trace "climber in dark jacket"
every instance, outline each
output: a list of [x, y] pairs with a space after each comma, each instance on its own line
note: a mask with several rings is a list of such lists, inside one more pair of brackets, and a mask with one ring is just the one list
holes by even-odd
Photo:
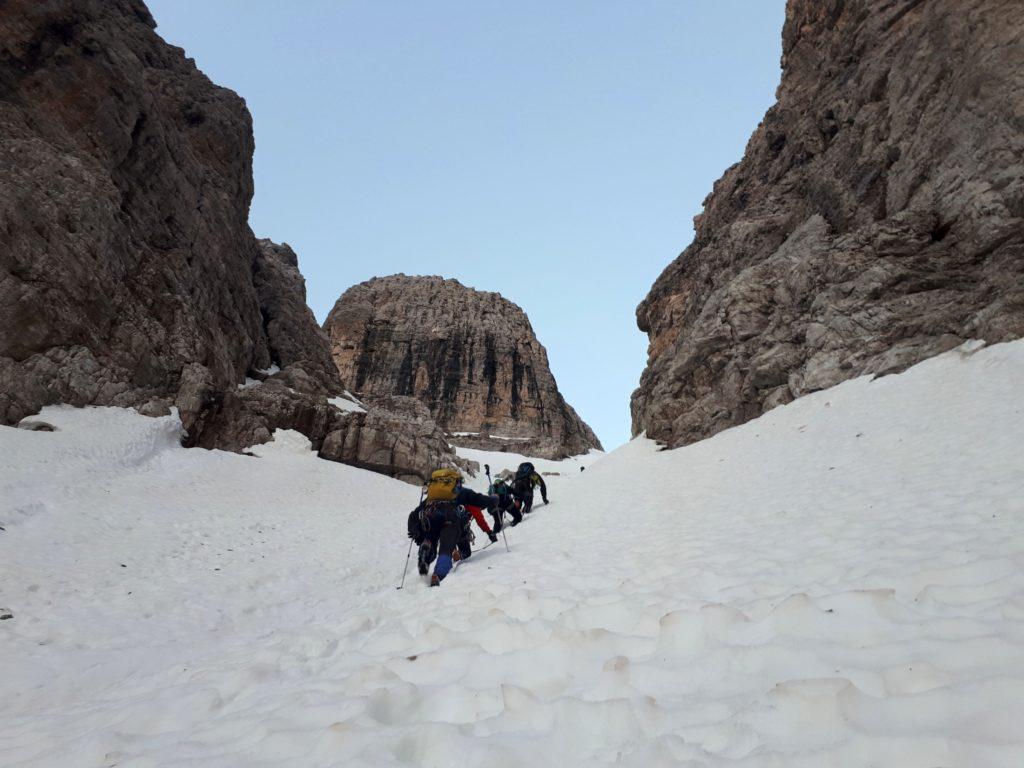
[[[491, 541], [495, 542], [501, 526], [497, 509], [498, 501], [496, 497], [484, 495], [462, 486], [460, 475], [454, 499], [441, 501], [424, 501], [410, 513], [407, 524], [409, 537], [420, 545], [418, 561], [420, 575], [426, 575], [436, 555], [437, 560], [430, 586], [438, 586], [450, 571], [454, 560], [466, 559], [472, 555], [470, 521], [474, 520]], [[489, 526], [482, 514], [482, 509], [488, 509], [494, 520], [494, 528]]]
[[506, 513], [512, 518], [511, 526], [513, 527], [519, 524], [522, 520], [521, 503], [513, 496], [511, 488], [505, 480], [499, 478], [495, 480], [489, 491], [498, 498], [498, 509], [502, 519]]
[[525, 462], [519, 466], [511, 484], [512, 494], [520, 503], [521, 510], [524, 515], [532, 510], [534, 487], [539, 485], [544, 504], [548, 503], [546, 484], [540, 474], [536, 472], [532, 463]]

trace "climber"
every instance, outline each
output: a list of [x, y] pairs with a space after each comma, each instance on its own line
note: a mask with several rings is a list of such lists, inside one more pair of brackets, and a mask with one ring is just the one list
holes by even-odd
[[529, 462], [524, 462], [519, 465], [511, 486], [512, 494], [520, 503], [521, 513], [526, 514], [532, 511], [534, 487], [539, 485], [543, 502], [548, 503], [546, 484], [540, 474], [536, 472], [533, 464]]
[[[451, 570], [453, 562], [470, 557], [472, 553], [471, 542], [470, 519], [474, 519], [493, 544], [501, 525], [497, 498], [477, 493], [463, 486], [461, 473], [454, 469], [441, 469], [433, 472], [427, 487], [426, 499], [410, 513], [408, 520], [408, 534], [419, 546], [418, 566], [420, 574], [425, 576], [436, 555], [437, 560], [431, 580], [431, 586], [438, 586]], [[494, 530], [488, 525], [482, 514], [483, 507], [490, 512], [495, 522]]]
[[521, 504], [514, 496], [510, 487], [505, 480], [499, 478], [492, 483], [489, 493], [497, 497], [498, 501], [497, 508], [500, 514], [500, 519], [503, 519], [506, 513], [512, 518], [511, 527], [518, 525], [522, 520]]

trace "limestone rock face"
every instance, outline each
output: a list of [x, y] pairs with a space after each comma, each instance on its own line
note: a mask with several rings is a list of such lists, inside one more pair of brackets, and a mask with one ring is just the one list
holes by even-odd
[[[172, 404], [178, 407], [189, 445], [236, 450], [270, 439], [274, 428], [298, 429], [319, 449], [328, 433], [361, 434], [356, 449], [335, 457], [395, 475], [427, 477], [430, 469], [455, 461], [437, 425], [377, 407], [350, 415], [327, 401], [343, 391], [326, 337], [306, 304], [304, 282], [291, 248], [255, 239], [247, 223], [252, 191], [252, 123], [241, 97], [210, 82], [180, 50], [163, 42], [141, 0], [6, 0], [0, 4], [0, 424], [15, 424], [49, 403], [137, 406], [143, 414], [164, 415]], [[391, 434], [363, 427], [386, 422]]]
[[306, 302], [305, 281], [298, 268], [298, 257], [287, 244], [278, 245], [267, 239], [260, 239], [253, 277], [272, 360], [282, 368], [295, 364], [315, 379], [317, 384], [326, 393], [337, 392], [340, 381], [331, 356], [327, 337]]
[[177, 49], [160, 40], [144, 4], [130, 0], [9, 0], [0, 14], [0, 326], [0, 419], [9, 424], [51, 402], [130, 405], [148, 397], [175, 392], [183, 365], [200, 360], [218, 386], [234, 385], [250, 370], [272, 364], [251, 274], [259, 251], [246, 223], [252, 191], [252, 128], [243, 100], [230, 91], [216, 87]]
[[324, 325], [330, 339], [332, 355], [345, 384], [359, 395], [416, 397], [427, 406], [431, 415], [456, 444], [554, 458], [581, 453], [601, 445], [594, 434], [562, 397], [550, 372], [545, 348], [539, 343], [523, 310], [498, 294], [476, 291], [450, 279], [398, 275], [373, 279], [350, 288], [338, 300]]
[[862, 374], [894, 372], [973, 338], [997, 342], [1024, 336], [1024, 34], [1024, 16], [1015, 0], [789, 0], [783, 34], [783, 72], [777, 100], [749, 141], [743, 161], [727, 170], [705, 202], [693, 242], [661, 275], [637, 310], [638, 325], [650, 339], [648, 364], [632, 400], [633, 430], [674, 446], [700, 439], [800, 396]]

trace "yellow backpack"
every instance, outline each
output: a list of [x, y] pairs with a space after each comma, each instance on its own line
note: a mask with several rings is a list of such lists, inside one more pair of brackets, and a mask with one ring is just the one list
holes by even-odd
[[453, 501], [456, 497], [458, 484], [461, 480], [461, 475], [457, 469], [438, 469], [433, 472], [427, 486], [427, 501]]

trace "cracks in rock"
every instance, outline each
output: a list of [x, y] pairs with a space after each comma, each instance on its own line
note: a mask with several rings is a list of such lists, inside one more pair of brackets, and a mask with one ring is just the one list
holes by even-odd
[[142, 141], [142, 135], [146, 125], [147, 117], [145, 111], [140, 111], [137, 116], [130, 132], [130, 145], [125, 155], [111, 173], [111, 177], [121, 193], [120, 209], [128, 223], [132, 218], [131, 205], [134, 197], [133, 185], [127, 176], [133, 170], [140, 153]]

